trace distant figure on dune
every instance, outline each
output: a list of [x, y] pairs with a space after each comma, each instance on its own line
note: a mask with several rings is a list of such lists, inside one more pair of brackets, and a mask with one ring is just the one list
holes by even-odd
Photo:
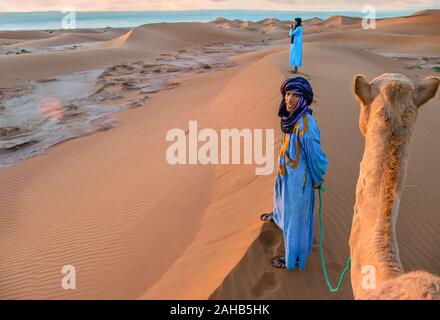
[[289, 34], [291, 38], [290, 55], [290, 66], [294, 68], [295, 75], [298, 71], [298, 67], [302, 66], [302, 32], [303, 34], [302, 25], [302, 19], [298, 17], [295, 20], [294, 25], [292, 24]]
[[313, 238], [314, 188], [319, 188], [324, 179], [328, 163], [326, 156], [321, 147], [320, 140], [320, 131], [310, 108], [313, 101], [313, 92], [310, 83], [302, 77], [287, 79], [280, 87], [282, 98], [279, 111], [281, 121], [281, 128], [284, 134], [279, 159], [279, 170], [274, 189], [274, 206], [273, 213], [265, 213], [260, 216], [263, 221], [274, 221], [283, 232], [285, 248], [285, 257], [278, 257], [273, 260], [273, 267], [295, 269], [298, 262], [300, 271], [305, 268], [307, 259], [312, 250]]

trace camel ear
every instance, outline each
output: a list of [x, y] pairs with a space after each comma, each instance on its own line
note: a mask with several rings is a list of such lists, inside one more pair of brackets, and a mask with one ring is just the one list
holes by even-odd
[[362, 75], [358, 75], [354, 78], [353, 85], [353, 92], [357, 98], [358, 97], [361, 100], [363, 104], [369, 104], [372, 102], [373, 98], [372, 89], [371, 85], [367, 82], [366, 78]]
[[419, 107], [427, 102], [434, 97], [437, 91], [440, 84], [440, 78], [434, 77], [427, 77], [418, 84], [417, 85], [414, 90], [412, 98], [414, 103], [417, 107]]

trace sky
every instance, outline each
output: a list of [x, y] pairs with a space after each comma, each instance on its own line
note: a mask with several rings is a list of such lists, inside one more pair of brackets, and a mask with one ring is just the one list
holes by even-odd
[[238, 9], [271, 10], [326, 11], [359, 11], [365, 5], [371, 5], [375, 6], [377, 10], [402, 10], [440, 7], [440, 0], [339, 0], [92, 0], [0, 0], [0, 12], [39, 11], [61, 11], [65, 7], [72, 7], [79, 11], [108, 11], [141, 10], [187, 10], [210, 9]]

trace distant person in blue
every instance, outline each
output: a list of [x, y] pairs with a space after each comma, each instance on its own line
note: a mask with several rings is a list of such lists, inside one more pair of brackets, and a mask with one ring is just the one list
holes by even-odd
[[302, 18], [295, 18], [294, 25], [292, 23], [289, 35], [291, 39], [290, 54], [290, 66], [294, 68], [295, 75], [298, 71], [298, 67], [302, 66], [302, 32], [303, 34], [302, 25]]
[[307, 257], [311, 254], [313, 241], [314, 219], [314, 189], [319, 189], [326, 173], [328, 161], [320, 143], [320, 131], [310, 108], [313, 101], [313, 92], [310, 83], [302, 77], [296, 77], [286, 80], [280, 87], [282, 98], [278, 114], [281, 120], [281, 128], [284, 134], [279, 159], [279, 168], [274, 189], [274, 204], [273, 213], [265, 213], [260, 216], [263, 221], [273, 221], [283, 231], [285, 248], [285, 256], [273, 258], [273, 267], [295, 269], [298, 263], [300, 272], [306, 265]]

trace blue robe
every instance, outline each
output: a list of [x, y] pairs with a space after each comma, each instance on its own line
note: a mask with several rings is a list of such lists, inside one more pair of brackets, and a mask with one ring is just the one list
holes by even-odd
[[294, 36], [294, 42], [291, 44], [290, 49], [290, 66], [293, 67], [297, 67], [302, 66], [302, 27], [300, 26], [295, 29], [290, 28], [290, 34], [289, 32], [290, 37]]
[[283, 231], [287, 266], [288, 269], [295, 269], [297, 258], [299, 259], [299, 267], [301, 271], [305, 268], [307, 259], [312, 250], [313, 240], [314, 212], [314, 186], [322, 182], [328, 166], [328, 161], [320, 143], [320, 131], [312, 115], [305, 113], [295, 126], [291, 134], [284, 134], [279, 160], [279, 169], [274, 189], [274, 220], [278, 227]]

